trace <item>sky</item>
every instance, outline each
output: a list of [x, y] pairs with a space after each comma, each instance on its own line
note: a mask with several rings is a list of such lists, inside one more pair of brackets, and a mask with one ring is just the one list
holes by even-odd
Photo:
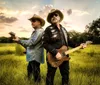
[[44, 27], [43, 28], [44, 30], [47, 26], [51, 25], [46, 21], [46, 18], [51, 9], [58, 9], [64, 14], [64, 18], [62, 22], [61, 23], [66, 29], [68, 31], [74, 30], [80, 32], [84, 32], [85, 28], [85, 26], [92, 22], [94, 20], [95, 20], [100, 17], [100, 10], [99, 12], [100, 6], [100, 0], [0, 0], [0, 37], [3, 36], [9, 37], [11, 35], [7, 34], [12, 31], [13, 32], [15, 32], [16, 36], [23, 37], [30, 37], [31, 33], [32, 33], [33, 29], [31, 25], [31, 23], [28, 19], [32, 17], [35, 13], [36, 14], [40, 16], [45, 19], [46, 23]]

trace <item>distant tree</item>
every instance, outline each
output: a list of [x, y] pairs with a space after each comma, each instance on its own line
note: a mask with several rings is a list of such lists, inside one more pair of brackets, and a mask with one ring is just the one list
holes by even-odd
[[80, 40], [80, 37], [81, 33], [79, 32], [77, 32], [73, 30], [72, 30], [68, 32], [70, 39], [72, 42], [76, 42], [78, 45], [81, 41]]
[[9, 42], [9, 39], [5, 37], [0, 37], [0, 41], [1, 43], [5, 43]]
[[100, 18], [97, 19], [92, 21], [94, 22], [90, 23], [88, 24], [90, 25], [86, 25], [86, 28], [85, 33], [87, 33], [88, 34], [90, 39], [94, 41], [94, 43], [100, 43]]
[[68, 33], [70, 37], [71, 38], [76, 36], [77, 38], [80, 34], [80, 32], [76, 32], [75, 30], [72, 30], [68, 32]]
[[[0, 37], [0, 43], [14, 43], [14, 40], [13, 42], [12, 37]], [[28, 38], [23, 37], [19, 39], [27, 40]]]
[[94, 36], [100, 37], [100, 18], [96, 20], [93, 20], [93, 22], [86, 26], [86, 31], [90, 34]]
[[20, 39], [24, 40], [28, 40], [30, 38], [21, 37]]
[[83, 33], [74, 31], [73, 29], [72, 31], [70, 31], [68, 32], [71, 40], [74, 42], [76, 42], [79, 46], [79, 44], [84, 43], [89, 40], [89, 39], [88, 35], [89, 37], [88, 33], [84, 32]]

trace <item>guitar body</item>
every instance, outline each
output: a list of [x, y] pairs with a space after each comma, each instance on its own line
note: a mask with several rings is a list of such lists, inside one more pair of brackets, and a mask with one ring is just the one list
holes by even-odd
[[51, 65], [51, 66], [55, 67], [59, 67], [64, 61], [68, 61], [70, 58], [65, 55], [63, 57], [63, 53], [69, 49], [65, 46], [62, 46], [59, 50], [58, 48], [58, 53], [59, 51], [62, 55], [62, 59], [61, 60], [57, 60], [55, 56], [52, 56], [52, 54], [48, 52], [47, 57], [48, 61]]
[[[67, 55], [82, 48], [83, 48], [83, 45], [91, 44], [93, 42], [91, 41], [86, 41], [86, 43], [80, 45], [70, 50], [67, 50], [69, 49], [65, 46], [62, 46], [59, 50], [58, 48], [58, 52], [60, 52], [62, 56], [63, 57], [59, 60], [57, 60], [55, 56], [52, 56], [52, 54], [48, 52], [48, 55], [47, 53], [48, 57], [47, 57], [49, 64], [50, 62], [51, 66], [55, 67], [59, 67], [64, 61], [68, 61], [70, 58], [65, 55]], [[63, 54], [64, 54], [64, 55], [63, 56]]]

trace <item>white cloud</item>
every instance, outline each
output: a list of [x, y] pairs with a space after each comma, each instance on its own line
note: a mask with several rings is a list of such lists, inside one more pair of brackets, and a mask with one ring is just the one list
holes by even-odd
[[[1, 7], [3, 8], [0, 8], [1, 13], [5, 14], [5, 16], [11, 16], [11, 17], [13, 16], [18, 18], [17, 22], [10, 24], [8, 24], [13, 26], [9, 28], [11, 29], [7, 31], [15, 31], [18, 35], [19, 36], [24, 36], [27, 37], [26, 33], [27, 34], [29, 33], [30, 35], [32, 31], [31, 27], [32, 28], [31, 24], [28, 20], [29, 18], [33, 16], [33, 14], [37, 14], [44, 18], [46, 21], [47, 14], [49, 13], [52, 8], [54, 8], [53, 5], [46, 5], [41, 8], [40, 6], [36, 5], [32, 7], [29, 7], [32, 9], [26, 10], [13, 10], [5, 8]], [[69, 30], [73, 30], [73, 29], [81, 31], [79, 30], [80, 26], [77, 26], [76, 23], [73, 22], [73, 17], [77, 17], [76, 18], [80, 16], [87, 15], [89, 15], [89, 13], [85, 11], [77, 10], [72, 10], [71, 8], [71, 12], [73, 13], [69, 14], [68, 15], [68, 10], [70, 9], [63, 9], [61, 10], [64, 15], [64, 20], [60, 23]], [[43, 26], [44, 30], [48, 25], [49, 27], [49, 23], [47, 23], [47, 20], [46, 23], [44, 27]], [[15, 28], [17, 29], [12, 29]], [[8, 29], [8, 26], [7, 27]], [[20, 28], [21, 27], [23, 28]], [[23, 35], [22, 34], [23, 32]]]
[[6, 4], [6, 2], [4, 1], [0, 1], [1, 6], [2, 5]]
[[39, 15], [45, 18], [47, 17], [47, 15], [53, 7], [53, 5], [45, 5], [38, 13]]
[[37, 5], [36, 5], [32, 7], [32, 9], [36, 9], [40, 7]]
[[31, 15], [32, 17], [33, 13], [35, 13], [39, 10], [36, 10], [40, 7], [36, 6], [35, 6], [30, 9], [28, 10], [14, 10], [3, 7], [0, 7], [0, 13], [2, 13], [6, 16], [11, 17], [13, 16], [16, 17], [27, 16], [25, 15], [30, 16]]
[[86, 11], [77, 10], [73, 10], [73, 14], [77, 16], [79, 16], [90, 15], [90, 13]]

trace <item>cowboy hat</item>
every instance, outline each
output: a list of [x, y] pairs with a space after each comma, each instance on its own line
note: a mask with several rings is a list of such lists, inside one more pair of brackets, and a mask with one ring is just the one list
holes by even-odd
[[32, 23], [32, 20], [39, 20], [41, 22], [41, 26], [44, 26], [45, 24], [45, 20], [39, 16], [35, 14], [34, 13], [33, 17], [32, 17], [29, 19]]
[[62, 21], [64, 16], [63, 15], [63, 14], [60, 10], [56, 9], [51, 9], [51, 10], [47, 17], [47, 20], [50, 24], [51, 22], [51, 20], [52, 14], [57, 13], [59, 14], [60, 18], [60, 23]]

